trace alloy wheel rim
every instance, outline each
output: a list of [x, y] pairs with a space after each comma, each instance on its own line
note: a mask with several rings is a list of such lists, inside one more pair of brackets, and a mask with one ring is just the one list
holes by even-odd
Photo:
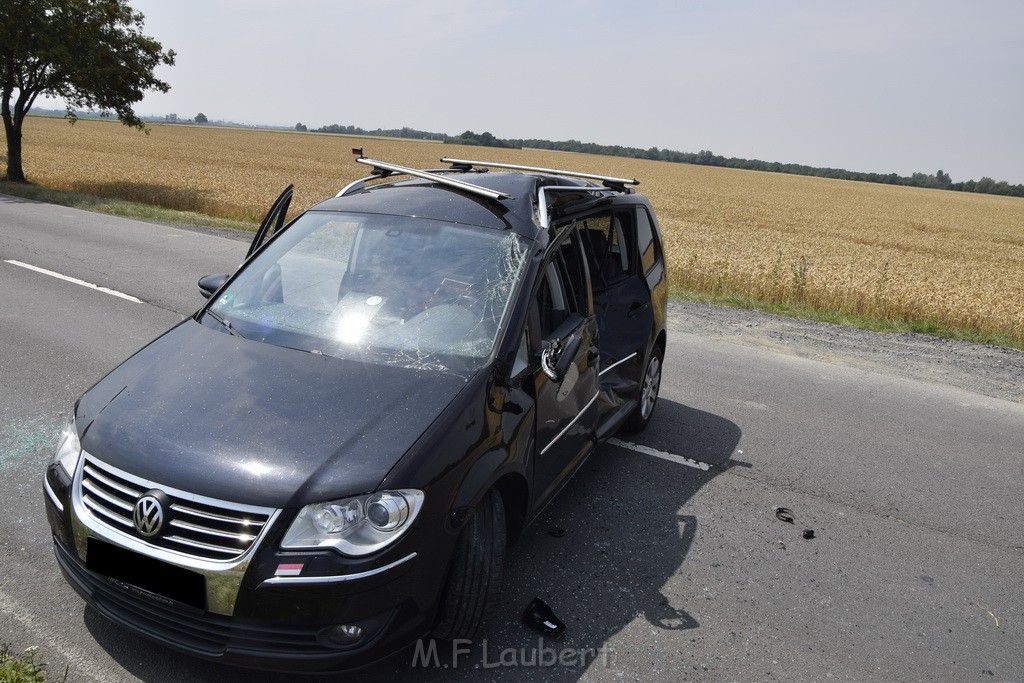
[[653, 410], [657, 397], [660, 384], [660, 361], [658, 357], [654, 355], [649, 363], [648, 370], [645, 376], [642, 393], [641, 404], [641, 417], [645, 420], [649, 418]]

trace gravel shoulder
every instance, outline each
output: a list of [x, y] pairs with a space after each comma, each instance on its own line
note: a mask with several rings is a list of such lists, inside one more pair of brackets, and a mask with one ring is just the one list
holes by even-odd
[[888, 334], [843, 327], [825, 323], [783, 317], [754, 311], [676, 300], [669, 303], [669, 332], [689, 333], [709, 338], [765, 348], [790, 355], [892, 375], [932, 384], [950, 386], [989, 397], [1024, 403], [1024, 352], [1006, 348], [938, 338], [912, 333]]

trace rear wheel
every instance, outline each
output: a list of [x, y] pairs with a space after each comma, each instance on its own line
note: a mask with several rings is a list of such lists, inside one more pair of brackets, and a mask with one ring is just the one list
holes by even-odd
[[660, 347], [655, 347], [651, 354], [642, 380], [639, 403], [623, 425], [624, 430], [630, 432], [639, 432], [645, 429], [649, 423], [654, 411], [659, 393], [661, 380], [663, 351]]
[[487, 613], [496, 602], [501, 589], [506, 541], [506, 527], [503, 500], [497, 490], [491, 489], [483, 498], [462, 530], [451, 562], [438, 617], [432, 635], [443, 640], [472, 639]]

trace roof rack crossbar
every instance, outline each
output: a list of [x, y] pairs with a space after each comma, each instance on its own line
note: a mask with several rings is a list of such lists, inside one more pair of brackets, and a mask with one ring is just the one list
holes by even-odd
[[542, 186], [538, 191], [538, 201], [539, 219], [541, 227], [546, 230], [551, 227], [549, 224], [550, 219], [546, 194], [549, 191], [565, 191], [588, 192], [606, 192], [610, 189], [606, 187], [555, 186]]
[[[409, 168], [378, 161], [363, 157], [356, 158], [356, 162], [361, 164], [368, 165], [378, 170], [410, 175], [462, 190], [494, 200], [507, 199], [514, 199], [509, 194], [452, 178], [445, 177], [437, 173]], [[375, 175], [355, 182], [363, 183], [370, 179], [380, 177]], [[342, 190], [342, 194], [353, 187], [354, 183]]]
[[444, 163], [450, 163], [457, 167], [468, 170], [474, 166], [482, 166], [554, 174], [600, 181], [617, 185], [639, 185], [639, 181], [635, 178], [631, 179], [620, 178], [563, 170], [510, 164], [456, 159], [445, 157], [439, 160]]

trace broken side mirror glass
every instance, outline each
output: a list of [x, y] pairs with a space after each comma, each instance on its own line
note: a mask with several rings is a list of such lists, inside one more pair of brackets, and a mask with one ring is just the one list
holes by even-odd
[[578, 333], [574, 333], [563, 339], [554, 339], [545, 341], [541, 356], [541, 367], [545, 374], [552, 380], [556, 382], [561, 382], [577, 355], [582, 339]]

